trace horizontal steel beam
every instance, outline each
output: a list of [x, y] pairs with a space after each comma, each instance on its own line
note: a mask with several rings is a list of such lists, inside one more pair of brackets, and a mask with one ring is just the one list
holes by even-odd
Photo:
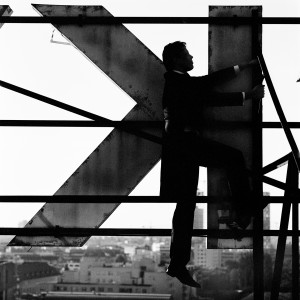
[[[163, 128], [163, 121], [113, 121], [109, 120], [91, 121], [78, 121], [56, 120], [0, 120], [0, 126], [12, 126], [35, 127], [117, 127], [122, 126], [122, 128]], [[299, 127], [300, 129], [300, 122]]]
[[[176, 203], [182, 200], [179, 196], [177, 199], [175, 198], [156, 196], [105, 196], [83, 195], [67, 195], [45, 196], [39, 195], [37, 196], [31, 195], [29, 196], [0, 196], [0, 202], [7, 203], [19, 202], [20, 203], [44, 202], [53, 203], [156, 203], [160, 204], [167, 203]], [[285, 202], [296, 203], [300, 203], [300, 198], [298, 197], [264, 196], [266, 197], [261, 197], [261, 201], [268, 199], [268, 203], [281, 203]], [[210, 203], [219, 201], [220, 197], [206, 196], [199, 196], [188, 199], [189, 201], [193, 201], [196, 203]], [[227, 200], [223, 196], [224, 201]], [[228, 201], [230, 198], [228, 196]]]
[[[282, 128], [282, 126], [280, 122], [262, 122], [262, 127], [268, 129], [268, 128], [271, 129]], [[288, 122], [286, 123], [287, 127], [292, 128], [300, 128], [300, 122]]]
[[300, 24], [300, 17], [264, 17], [260, 18], [244, 17], [100, 17], [86, 17], [83, 15], [76, 17], [36, 17], [24, 16], [0, 17], [0, 23], [35, 23], [39, 24], [42, 23], [65, 24], [76, 24], [80, 25], [89, 24], [208, 24], [231, 25], [261, 24]]
[[[22, 228], [6, 227], [8, 228], [0, 227], [0, 235], [8, 235], [31, 236], [69, 236], [73, 237], [80, 236], [171, 236], [171, 229], [156, 229], [134, 228], [62, 228], [58, 227], [46, 228], [37, 228], [31, 227]], [[195, 229], [193, 232], [193, 236], [209, 236], [221, 238], [231, 238], [235, 237], [234, 233], [230, 230], [224, 229], [225, 230], [213, 229]], [[291, 230], [260, 230], [259, 233], [265, 236], [277, 236], [281, 235], [292, 236], [300, 236], [300, 230], [295, 231]], [[246, 237], [253, 236], [254, 231], [250, 230], [242, 230], [238, 232], [242, 236]], [[254, 232], [257, 234], [257, 231]]]
[[[78, 108], [56, 100], [40, 94], [34, 92], [12, 84], [4, 81], [0, 80], [0, 86], [13, 91], [40, 101], [59, 108], [68, 111], [95, 121], [102, 122], [106, 124], [110, 124], [111, 120], [105, 118], [97, 115]], [[155, 143], [161, 144], [161, 138], [157, 136], [141, 131], [131, 127], [123, 127], [121, 123], [118, 123], [118, 125], [114, 124], [117, 128], [151, 141]], [[114, 126], [109, 126], [112, 127]]]
[[[30, 127], [116, 127], [121, 126], [125, 128], [163, 128], [164, 121], [117, 121], [107, 120], [103, 119], [98, 121], [82, 121], [60, 120], [0, 120], [0, 126], [9, 126], [13, 127], [17, 126]], [[220, 121], [216, 121], [212, 124], [203, 124], [203, 126], [215, 127], [222, 126], [222, 128], [226, 127], [231, 128], [252, 126], [252, 122], [240, 122]], [[283, 128], [282, 127], [280, 122], [262, 122], [262, 128], [271, 129]], [[300, 129], [300, 122], [287, 122], [287, 126], [290, 128], [296, 128]]]

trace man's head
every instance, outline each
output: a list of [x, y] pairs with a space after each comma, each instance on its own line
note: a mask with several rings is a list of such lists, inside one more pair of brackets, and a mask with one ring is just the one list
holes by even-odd
[[173, 70], [177, 70], [182, 72], [186, 72], [192, 70], [193, 68], [193, 59], [192, 61], [193, 56], [191, 56], [186, 48], [186, 43], [178, 41], [176, 41], [165, 46], [163, 52], [163, 62], [165, 66], [168, 71]]

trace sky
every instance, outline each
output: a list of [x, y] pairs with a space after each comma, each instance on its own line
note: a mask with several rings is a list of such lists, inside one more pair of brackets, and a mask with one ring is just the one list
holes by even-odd
[[[1, 62], [0, 79], [113, 120], [121, 120], [135, 105], [134, 101], [77, 50], [49, 24], [5, 24], [0, 30], [0, 50]], [[0, 151], [0, 195], [53, 195], [65, 181], [100, 143], [112, 129], [108, 128], [64, 128], [0, 127], [1, 144]], [[295, 82], [300, 76], [300, 25], [263, 25], [263, 53], [284, 112], [288, 121], [299, 121], [300, 97], [300, 83]], [[195, 25], [127, 24], [128, 29], [133, 33], [154, 53], [160, 58], [164, 46], [168, 43], [177, 40], [185, 41], [190, 52], [194, 57], [195, 69], [189, 73], [195, 76], [207, 74], [208, 58], [208, 25]], [[35, 1], [36, 4], [102, 5], [115, 16], [208, 16], [208, 5], [244, 5], [246, 1], [161, 0], [53, 1]], [[23, 120], [81, 120], [86, 119], [0, 87], [0, 120], [25, 119]], [[145, 227], [170, 228], [174, 204], [161, 204], [157, 210], [157, 204], [122, 204], [102, 227]], [[15, 227], [23, 220], [29, 220], [44, 203], [11, 204], [0, 204], [0, 227]], [[290, 152], [290, 148], [281, 129], [263, 130], [263, 160], [264, 166]], [[300, 4], [298, 0], [277, 1], [249, 1], [246, 5], [263, 5], [263, 17], [300, 17]], [[159, 182], [160, 164], [157, 164], [132, 193], [132, 195], [159, 195]], [[2, 5], [10, 5], [13, 11], [13, 16], [39, 16], [27, 0], [6, 0]], [[264, 121], [279, 121], [267, 89], [263, 104], [263, 113]], [[271, 205], [271, 220], [273, 229], [278, 229], [281, 205]], [[286, 167], [274, 172], [269, 176], [285, 182]], [[274, 195], [283, 195], [282, 191], [264, 184], [264, 190]], [[201, 168], [200, 175], [200, 189], [205, 189], [206, 170]], [[293, 130], [296, 141], [300, 145], [300, 130]], [[134, 216], [128, 219], [128, 214]]]

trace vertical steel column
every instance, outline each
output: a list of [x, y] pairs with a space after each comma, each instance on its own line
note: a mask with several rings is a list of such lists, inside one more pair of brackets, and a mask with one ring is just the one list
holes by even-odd
[[[254, 299], [257, 300], [264, 298], [264, 263], [263, 234], [261, 230], [263, 227], [263, 210], [257, 209], [256, 215], [253, 226], [253, 229], [255, 233], [253, 237], [253, 277]], [[262, 112], [261, 101], [257, 102], [253, 102], [252, 105], [253, 127], [253, 131], [255, 134], [253, 137], [253, 157], [255, 157], [253, 164], [253, 168], [255, 173], [262, 169], [263, 162], [262, 161]], [[257, 23], [253, 23], [252, 28], [252, 56], [256, 57], [257, 49], [261, 41], [259, 41], [259, 28]], [[253, 176], [253, 187], [254, 195], [258, 198], [254, 199], [255, 203], [258, 199], [262, 199], [263, 191], [262, 182]], [[262, 83], [262, 77], [258, 74], [262, 72], [253, 70], [252, 81], [253, 87]], [[252, 11], [252, 17], [257, 20], [258, 17], [258, 9]], [[255, 206], [260, 208], [260, 203]]]
[[[299, 300], [299, 236], [297, 235], [293, 235], [292, 240], [292, 285], [293, 289], [292, 294], [292, 299], [295, 300]], [[293, 203], [292, 208], [292, 218], [293, 222], [292, 224], [292, 228], [295, 232], [299, 230], [299, 216], [298, 211], [299, 207], [299, 203]], [[298, 186], [299, 178], [299, 171], [295, 172], [295, 188], [299, 187]]]
[[[273, 275], [271, 291], [271, 296], [270, 300], [277, 300], [279, 296], [280, 287], [282, 271], [285, 250], [286, 244], [286, 239], [287, 237], [284, 231], [288, 229], [289, 218], [291, 203], [287, 201], [283, 203], [282, 214], [280, 226], [280, 231], [278, 239], [276, 255], [274, 267], [274, 271]], [[287, 188], [285, 192], [285, 196], [288, 197], [293, 195], [293, 190], [298, 189], [298, 171], [294, 158], [289, 159], [286, 181]]]
[[[260, 172], [262, 167], [260, 160], [255, 164], [257, 157], [261, 157], [261, 152], [259, 153], [259, 146], [260, 142], [255, 146], [257, 154], [254, 154], [254, 139], [259, 139], [259, 134], [253, 130], [257, 127], [253, 125], [256, 118], [253, 114], [253, 107], [254, 101], [249, 101], [243, 106], [206, 107], [203, 117], [203, 121], [208, 125], [203, 132], [204, 137], [221, 143], [240, 150], [243, 154], [245, 159], [246, 167], [254, 173]], [[252, 25], [223, 25], [209, 24], [209, 74], [226, 67], [250, 61], [253, 57], [254, 51]], [[232, 201], [230, 200], [231, 192], [228, 186], [228, 178], [226, 172], [221, 168], [214, 168], [208, 168], [208, 196], [216, 196], [216, 201], [209, 203], [208, 210], [208, 229], [225, 229], [226, 225], [222, 221], [221, 214], [226, 215], [231, 209]], [[253, 10], [257, 10], [260, 18], [262, 10], [262, 6], [209, 6], [209, 17], [242, 17], [251, 18]], [[249, 91], [253, 86], [253, 78], [252, 74], [255, 70], [249, 68], [231, 80], [224, 82], [216, 87], [218, 92], [226, 92]], [[213, 238], [209, 236], [207, 246], [210, 249], [223, 248], [244, 248], [253, 249], [253, 237], [245, 237], [240, 241], [229, 239]], [[256, 24], [256, 40], [261, 38], [261, 25]], [[229, 124], [236, 124], [229, 128], [221, 125], [223, 122]], [[254, 78], [260, 77], [261, 71], [257, 68], [259, 72]], [[256, 116], [259, 109], [254, 108]], [[241, 123], [247, 125], [241, 127]], [[217, 126], [209, 126], [214, 123]], [[261, 131], [260, 125], [257, 130]], [[249, 229], [253, 229], [251, 224]]]

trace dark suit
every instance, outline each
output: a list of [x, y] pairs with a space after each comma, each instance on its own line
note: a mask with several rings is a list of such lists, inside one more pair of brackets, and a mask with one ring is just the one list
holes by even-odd
[[[203, 138], [201, 124], [204, 108], [208, 106], [234, 106], [243, 105], [243, 93], [219, 93], [213, 92], [213, 87], [218, 83], [235, 77], [234, 68], [228, 68], [203, 77], [191, 77], [187, 74], [181, 74], [171, 71], [165, 73], [165, 85], [163, 97], [163, 106], [165, 119], [169, 124], [168, 130], [164, 134], [164, 141], [162, 151], [161, 182], [160, 196], [177, 197], [178, 202], [174, 213], [170, 256], [173, 263], [186, 265], [190, 259], [191, 238], [192, 234], [195, 204], [187, 198], [196, 195], [198, 181], [199, 165], [207, 167], [212, 166], [222, 167], [226, 169], [232, 194], [237, 199], [249, 195], [250, 189], [243, 154], [237, 149]], [[235, 201], [235, 208], [238, 212], [241, 201]]]

